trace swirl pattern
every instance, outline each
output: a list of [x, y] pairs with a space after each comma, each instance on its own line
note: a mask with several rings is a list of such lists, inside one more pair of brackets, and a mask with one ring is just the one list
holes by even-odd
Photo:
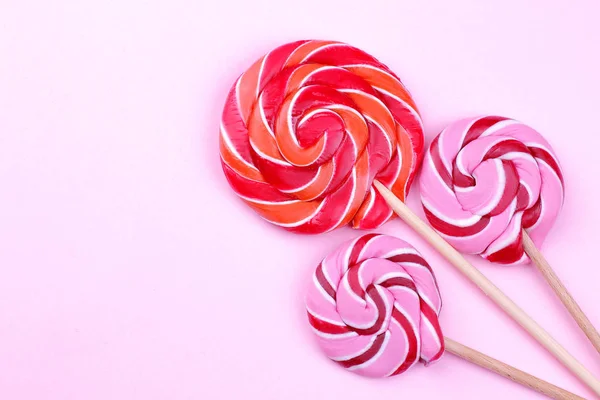
[[433, 141], [426, 155], [421, 176], [421, 196], [426, 215], [432, 226], [459, 251], [472, 254], [479, 254], [488, 260], [505, 264], [517, 264], [529, 261], [522, 244], [522, 228], [526, 230], [537, 247], [541, 246], [562, 206], [564, 195], [564, 181], [557, 157], [548, 142], [534, 129], [515, 120], [494, 116], [460, 120], [444, 129]]
[[241, 198], [266, 220], [290, 230], [303, 233], [319, 233], [329, 231], [352, 222], [354, 228], [369, 229], [377, 227], [393, 217], [392, 211], [371, 184], [375, 178], [391, 189], [400, 199], [404, 200], [424, 152], [422, 123], [414, 101], [397, 76], [384, 65], [363, 51], [343, 43], [313, 40], [293, 42], [274, 49], [251, 66], [236, 82], [228, 95], [223, 112], [220, 130], [220, 151], [223, 170], [230, 185]]
[[316, 270], [306, 298], [308, 318], [320, 346], [327, 356], [344, 367], [364, 376], [375, 377], [384, 377], [401, 374], [420, 360], [426, 364], [439, 360], [444, 351], [444, 341], [438, 319], [441, 308], [441, 297], [432, 269], [414, 248], [402, 240], [386, 235], [368, 234], [344, 244], [320, 263]]

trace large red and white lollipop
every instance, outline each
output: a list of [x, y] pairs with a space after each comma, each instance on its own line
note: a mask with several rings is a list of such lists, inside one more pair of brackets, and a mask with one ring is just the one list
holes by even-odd
[[220, 130], [220, 150], [223, 170], [231, 186], [244, 201], [266, 220], [289, 230], [305, 233], [322, 233], [351, 223], [355, 228], [368, 229], [378, 227], [392, 217], [393, 213], [379, 194], [371, 187], [375, 177], [404, 201], [423, 155], [423, 133], [421, 121], [414, 101], [398, 77], [382, 63], [370, 55], [352, 46], [338, 42], [314, 40], [294, 42], [278, 47], [254, 63], [234, 84], [226, 100]]
[[446, 350], [460, 357], [556, 399], [581, 399], [575, 395], [480, 353], [443, 336], [438, 317], [441, 311], [442, 301], [433, 270], [421, 255], [409, 244], [395, 237], [376, 234], [368, 234], [343, 244], [320, 263], [316, 269], [306, 297], [308, 319], [319, 344], [328, 357], [343, 367], [364, 376], [373, 377], [387, 377], [401, 374], [419, 362], [427, 365], [440, 359]]

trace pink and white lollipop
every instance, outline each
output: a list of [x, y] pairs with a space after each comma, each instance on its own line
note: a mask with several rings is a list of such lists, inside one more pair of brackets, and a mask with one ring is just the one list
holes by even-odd
[[506, 264], [517, 264], [529, 261], [528, 254], [584, 332], [600, 353], [600, 336], [539, 251], [542, 244], [562, 206], [564, 198], [564, 180], [557, 156], [551, 146], [536, 130], [516, 120], [495, 116], [484, 116], [460, 120], [447, 127], [433, 140], [425, 158], [420, 182], [423, 207], [430, 223], [445, 239], [461, 252], [480, 255], [490, 261]]
[[306, 304], [309, 322], [320, 346], [328, 357], [346, 369], [367, 377], [387, 377], [401, 374], [419, 362], [429, 364], [441, 359], [445, 349], [461, 358], [483, 367], [556, 399], [582, 399], [575, 395], [465, 346], [443, 336], [438, 318], [441, 310], [442, 302], [438, 286], [432, 269], [422, 256], [409, 244], [395, 237], [376, 234], [368, 234], [343, 244], [320, 263], [316, 269], [306, 297]]
[[319, 343], [328, 356], [343, 366], [363, 375], [378, 377], [395, 375], [403, 372], [419, 361], [430, 363], [439, 359], [444, 352], [444, 342], [438, 319], [442, 304], [438, 287], [431, 268], [413, 247], [394, 237], [370, 234], [347, 243], [325, 258], [317, 268], [306, 300], [309, 320], [318, 338]]
[[561, 208], [564, 197], [564, 181], [558, 160], [551, 146], [537, 131], [526, 125], [511, 119], [493, 116], [486, 116], [457, 121], [446, 128], [434, 139], [426, 155], [420, 182], [422, 201], [428, 220], [437, 231], [460, 252], [478, 254], [491, 261], [507, 264], [523, 263], [529, 260], [523, 249], [523, 228], [537, 246], [541, 246]]

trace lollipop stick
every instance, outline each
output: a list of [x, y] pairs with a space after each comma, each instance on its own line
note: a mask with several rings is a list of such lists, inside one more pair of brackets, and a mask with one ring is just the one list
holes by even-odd
[[497, 287], [438, 234], [415, 214], [387, 188], [378, 181], [374, 181], [374, 185], [395, 213], [425, 239], [442, 255], [453, 265], [477, 286], [502, 309], [560, 361], [576, 376], [600, 396], [600, 382], [577, 360], [545, 330]]
[[600, 352], [600, 335], [591, 322], [565, 287], [540, 251], [537, 248], [525, 230], [523, 230], [523, 244], [525, 251], [542, 274], [545, 279], [572, 316], [598, 352]]
[[447, 351], [469, 362], [493, 372], [504, 377], [556, 400], [582, 400], [583, 398], [545, 381], [475, 350], [446, 337], [445, 338], [445, 346]]

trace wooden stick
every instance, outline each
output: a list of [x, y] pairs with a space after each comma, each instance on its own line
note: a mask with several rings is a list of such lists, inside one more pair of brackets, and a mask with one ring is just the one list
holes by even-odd
[[453, 265], [484, 292], [493, 301], [561, 362], [576, 376], [600, 396], [600, 382], [577, 360], [547, 332], [496, 286], [428, 225], [416, 215], [388, 189], [378, 181], [374, 181], [374, 185], [395, 213], [425, 239], [442, 255]]
[[456, 356], [476, 365], [498, 374], [517, 383], [534, 390], [553, 399], [560, 400], [583, 400], [583, 398], [525, 372], [479, 352], [453, 340], [445, 337], [445, 342], [446, 350]]
[[523, 242], [524, 250], [531, 259], [566, 308], [599, 353], [600, 351], [600, 335], [591, 322], [568, 291], [545, 258], [533, 242], [525, 230], [523, 230]]

